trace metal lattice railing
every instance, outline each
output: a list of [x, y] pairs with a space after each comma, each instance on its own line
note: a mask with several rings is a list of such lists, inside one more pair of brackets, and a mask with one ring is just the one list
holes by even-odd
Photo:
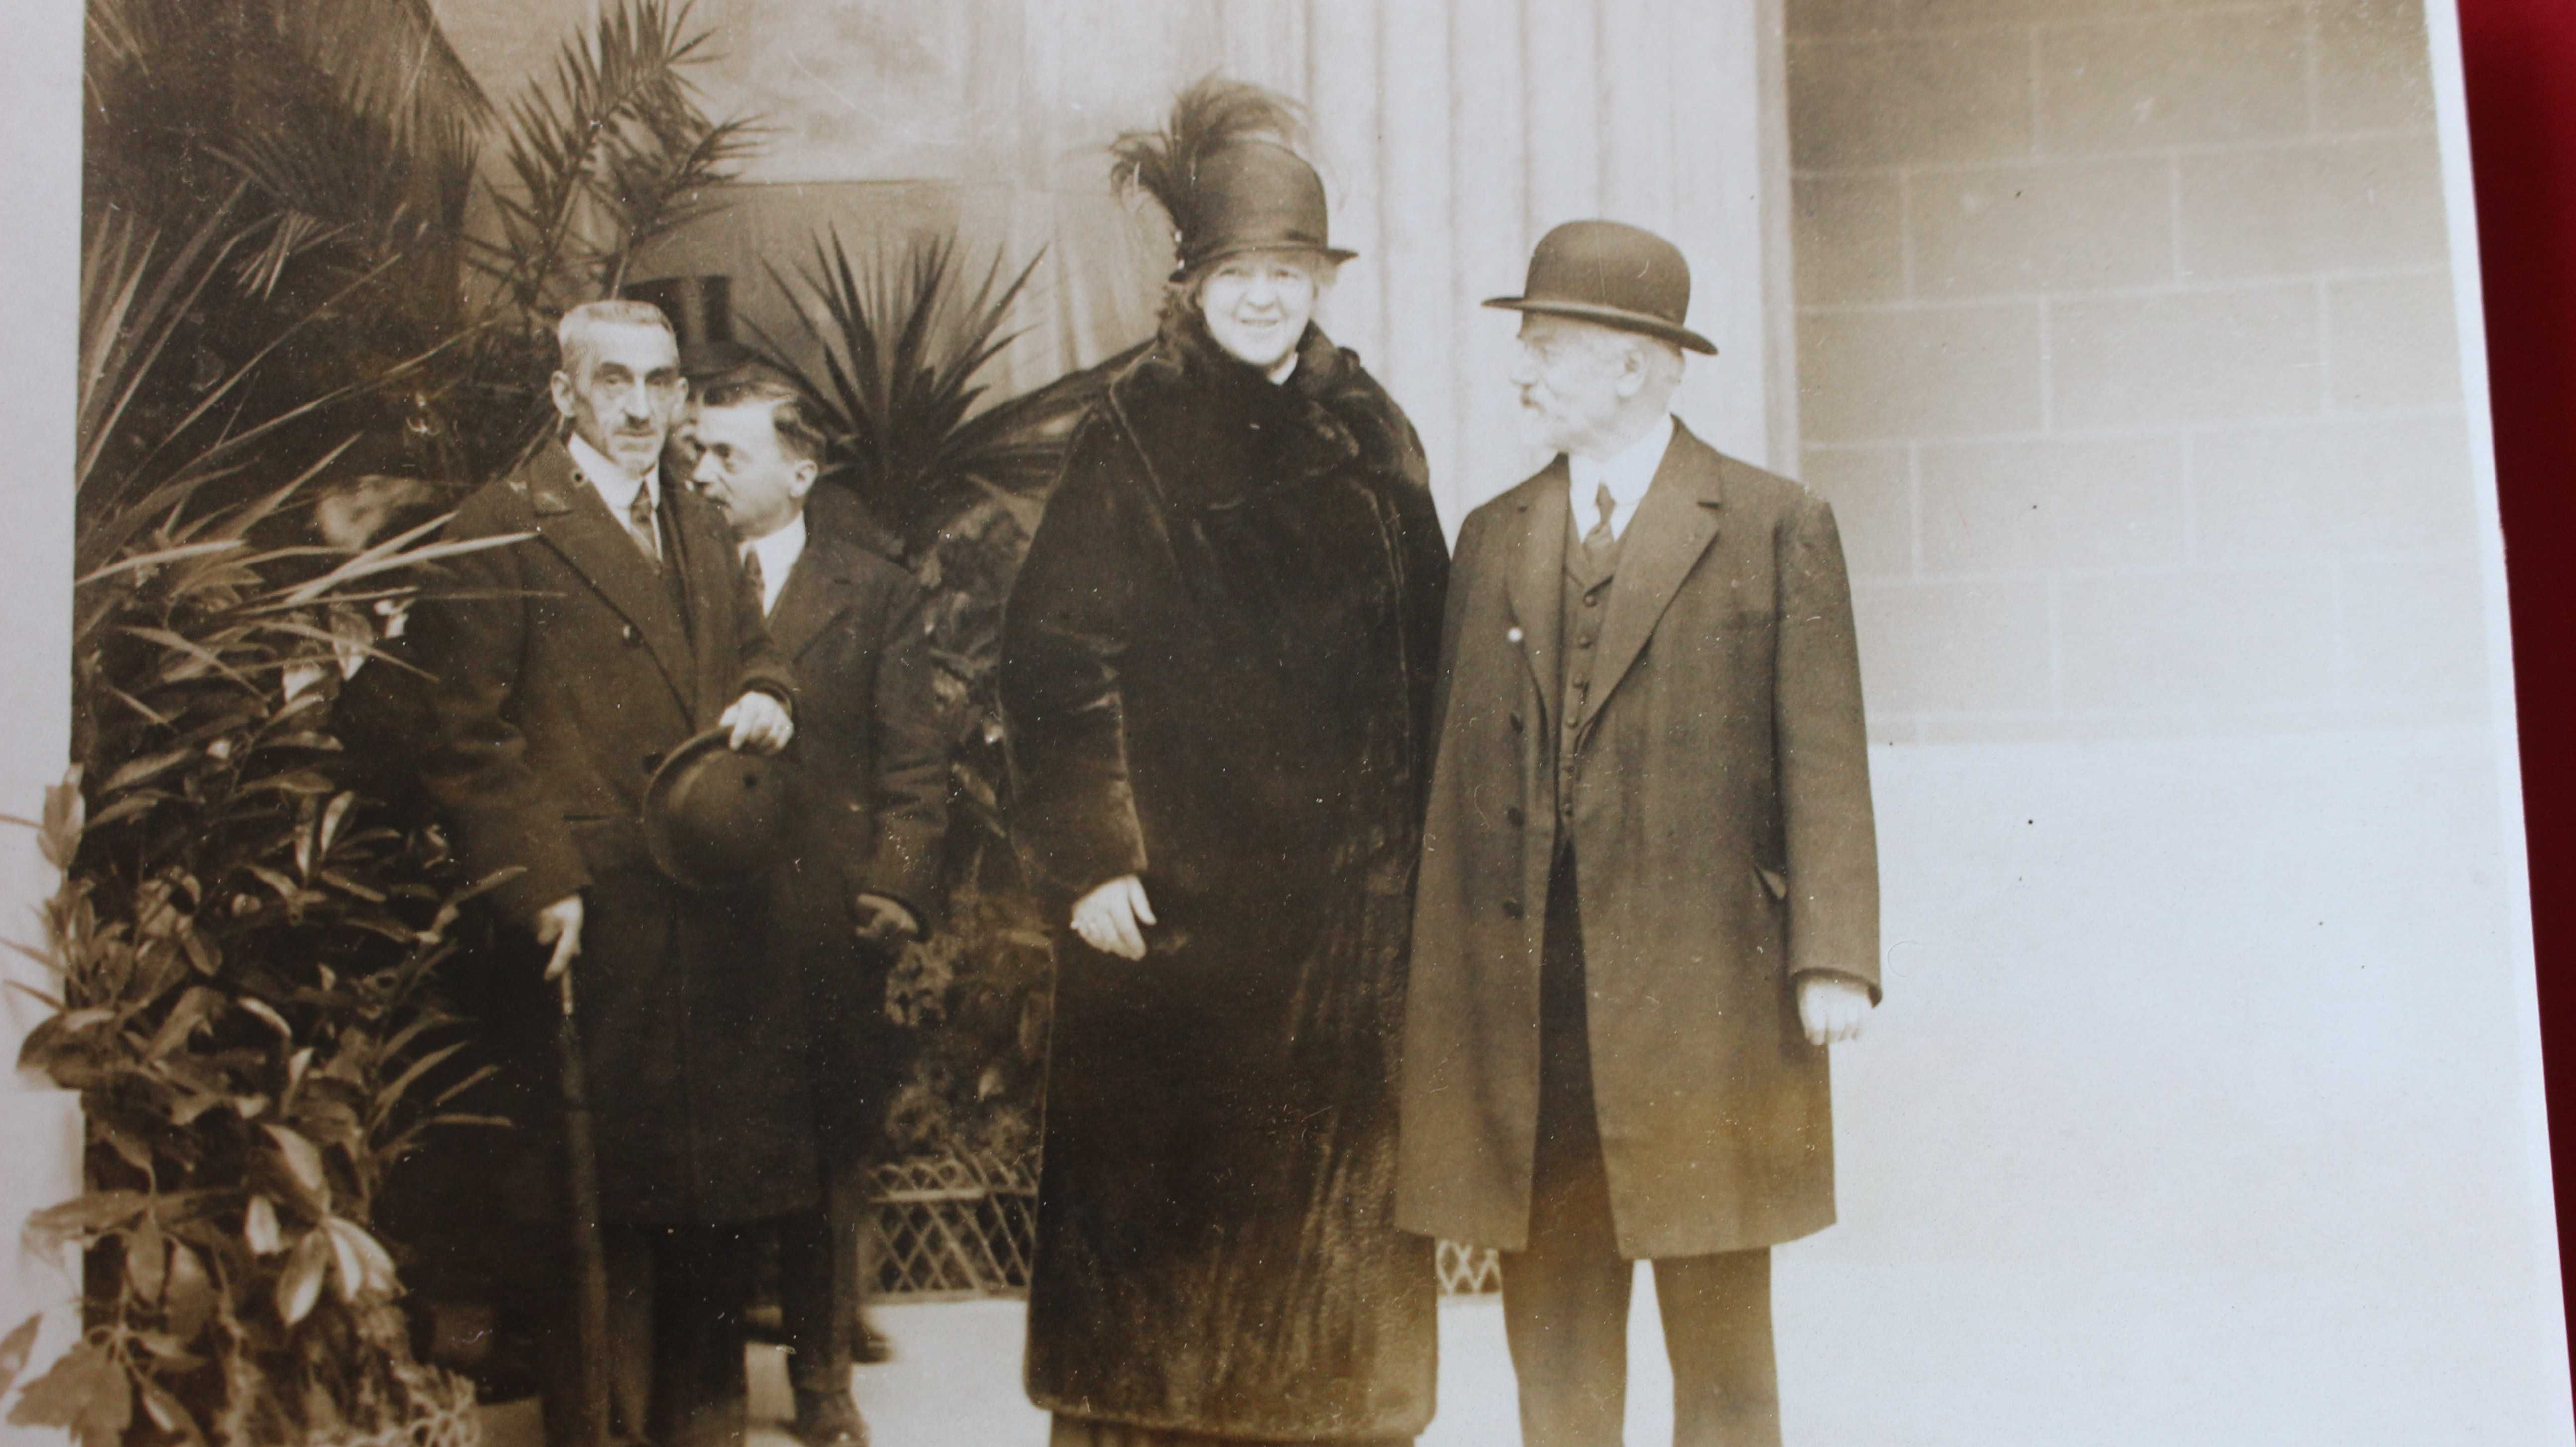
[[1437, 1246], [1437, 1267], [1441, 1294], [1447, 1295], [1486, 1294], [1500, 1291], [1501, 1282], [1498, 1255], [1493, 1248], [1470, 1247], [1444, 1240]]
[[[878, 1236], [875, 1286], [879, 1296], [929, 1301], [1015, 1295], [1026, 1291], [1034, 1236], [1036, 1184], [1030, 1169], [1017, 1163], [933, 1156], [888, 1162], [873, 1169], [869, 1183]], [[1500, 1289], [1499, 1265], [1494, 1251], [1442, 1241], [1437, 1250], [1438, 1281], [1443, 1294], [1483, 1294]]]
[[882, 1296], [929, 1300], [1018, 1294], [1026, 1290], [1034, 1231], [1036, 1183], [1028, 1169], [1021, 1164], [946, 1157], [895, 1160], [875, 1167], [869, 1180], [878, 1236], [876, 1291]]

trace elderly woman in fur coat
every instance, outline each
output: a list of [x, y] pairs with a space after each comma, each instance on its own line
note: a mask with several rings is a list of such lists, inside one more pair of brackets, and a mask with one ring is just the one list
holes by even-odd
[[1025, 1370], [1032, 1399], [1055, 1413], [1055, 1447], [1410, 1441], [1432, 1414], [1436, 1286], [1431, 1243], [1393, 1226], [1394, 1080], [1446, 558], [1417, 435], [1385, 390], [1310, 323], [1315, 300], [1347, 253], [1329, 247], [1321, 182], [1285, 140], [1294, 117], [1266, 91], [1209, 80], [1182, 97], [1168, 133], [1121, 140], [1118, 175], [1150, 190], [1175, 220], [1180, 261], [1159, 339], [1118, 375], [1080, 426], [1008, 608], [1001, 688], [1011, 730], [1018, 842], [1063, 922]]

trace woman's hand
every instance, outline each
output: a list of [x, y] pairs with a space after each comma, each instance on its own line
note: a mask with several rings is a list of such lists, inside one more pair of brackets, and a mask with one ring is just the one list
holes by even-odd
[[1074, 906], [1070, 923], [1075, 933], [1096, 950], [1134, 960], [1143, 958], [1146, 952], [1141, 926], [1157, 923], [1139, 876], [1130, 874], [1104, 883], [1083, 896]]

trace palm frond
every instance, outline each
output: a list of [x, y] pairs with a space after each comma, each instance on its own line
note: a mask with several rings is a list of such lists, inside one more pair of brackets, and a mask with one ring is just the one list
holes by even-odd
[[478, 127], [492, 119], [494, 108], [471, 72], [451, 46], [429, 0], [276, 0], [272, 23], [318, 67], [338, 80], [354, 111], [391, 122], [406, 139], [441, 129], [457, 119]]
[[757, 139], [758, 127], [747, 120], [712, 121], [703, 111], [685, 70], [706, 60], [707, 31], [691, 29], [690, 0], [623, 0], [602, 12], [591, 34], [564, 42], [549, 76], [508, 107], [502, 152], [512, 186], [494, 197], [503, 235], [500, 247], [477, 255], [519, 310], [538, 317], [612, 290], [638, 245], [706, 212], [705, 192], [729, 179]]
[[[1034, 273], [1039, 258], [1007, 274], [998, 253], [977, 280], [959, 271], [952, 237], [916, 243], [900, 252], [883, 246], [860, 262], [835, 231], [815, 242], [812, 257], [791, 276], [769, 267], [773, 282], [794, 301], [813, 350], [820, 352], [822, 376], [804, 378], [831, 442], [826, 475], [850, 488], [881, 518], [914, 540], [925, 538], [971, 486], [968, 477], [995, 469], [1016, 440], [1009, 427], [984, 421], [982, 373], [1019, 334], [1005, 325]], [[752, 333], [774, 357], [788, 357], [800, 351], [753, 322]]]

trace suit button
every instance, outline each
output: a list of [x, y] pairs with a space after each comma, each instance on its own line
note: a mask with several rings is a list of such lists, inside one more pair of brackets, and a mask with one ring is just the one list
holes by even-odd
[[625, 644], [633, 647], [641, 642], [639, 631], [631, 624], [621, 626], [621, 637]]
[[1578, 640], [1578, 648], [1584, 650], [1588, 650], [1593, 647], [1594, 641], [1591, 637], [1584, 637]]
[[1516, 827], [1523, 826], [1526, 821], [1525, 812], [1518, 805], [1506, 808], [1505, 817], [1509, 824]]
[[1508, 918], [1516, 920], [1523, 918], [1523, 909], [1519, 900], [1507, 899], [1501, 903], [1501, 911]]
[[1588, 592], [1583, 597], [1583, 603], [1586, 608], [1598, 606], [1600, 599], [1597, 592]]
[[1513, 712], [1508, 715], [1509, 727], [1516, 733], [1523, 731], [1525, 726], [1523, 716], [1517, 712]]

